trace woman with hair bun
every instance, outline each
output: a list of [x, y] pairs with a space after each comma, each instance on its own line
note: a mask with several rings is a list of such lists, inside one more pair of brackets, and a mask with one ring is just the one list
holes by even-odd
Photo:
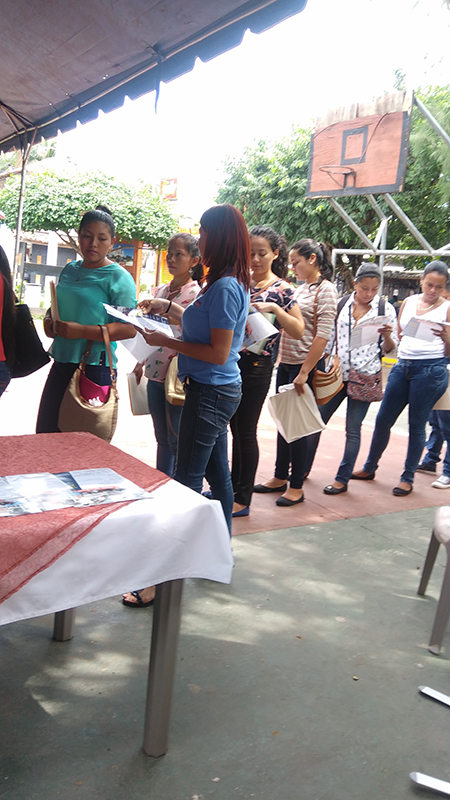
[[106, 325], [110, 336], [113, 361], [112, 368], [116, 367], [115, 342], [122, 339], [133, 338], [136, 334], [132, 325], [112, 320], [102, 303], [131, 308], [136, 307], [136, 288], [133, 279], [128, 271], [107, 257], [115, 241], [115, 227], [110, 211], [104, 206], [98, 206], [95, 210], [88, 211], [82, 218], [78, 232], [78, 238], [82, 259], [68, 263], [61, 272], [57, 288], [57, 298], [60, 321], [52, 321], [51, 312], [47, 312], [44, 321], [44, 330], [47, 336], [54, 339], [49, 352], [54, 360], [41, 397], [36, 429], [37, 433], [59, 432], [58, 421], [60, 406], [66, 389], [86, 350], [89, 341], [94, 342], [86, 361], [86, 377], [93, 382], [103, 386], [111, 385], [110, 371], [101, 326]]
[[[294, 296], [299, 306], [304, 322], [304, 333], [299, 342], [283, 330], [281, 334], [280, 347], [280, 362], [277, 374], [277, 392], [279, 387], [293, 382], [298, 393], [302, 395], [305, 382], [311, 386], [315, 368], [322, 357], [333, 328], [337, 309], [337, 292], [332, 282], [333, 270], [327, 245], [309, 239], [302, 239], [295, 243], [290, 250], [290, 259], [296, 278], [304, 283], [298, 287]], [[282, 496], [277, 499], [276, 504], [282, 507], [292, 506], [304, 502], [303, 483], [308, 464], [316, 447], [319, 434], [313, 434], [288, 444], [282, 436], [277, 434], [277, 453], [274, 477], [264, 484], [259, 484], [253, 488], [256, 493], [283, 492]], [[317, 310], [316, 329], [314, 324], [315, 306]]]
[[[259, 457], [257, 438], [257, 427], [262, 407], [269, 389], [273, 370], [274, 356], [279, 339], [279, 333], [265, 340], [257, 354], [248, 350], [241, 351], [239, 365], [242, 378], [242, 400], [230, 423], [233, 436], [232, 477], [234, 492], [233, 517], [248, 516]], [[250, 289], [250, 302], [262, 312], [273, 314], [275, 327], [286, 331], [293, 339], [300, 339], [305, 328], [300, 310], [294, 298], [294, 290], [286, 280], [288, 269], [288, 254], [285, 239], [269, 226], [258, 226], [250, 229], [252, 285]]]
[[[443, 323], [450, 323], [450, 302], [443, 298], [449, 276], [446, 264], [441, 261], [432, 261], [426, 266], [421, 279], [422, 294], [409, 296], [402, 303], [398, 317], [398, 333], [400, 342], [398, 350], [398, 361], [391, 370], [376, 420], [368, 457], [362, 469], [350, 475], [355, 480], [373, 480], [381, 457], [389, 442], [391, 428], [404, 408], [409, 404], [409, 433], [407, 454], [399, 484], [391, 490], [394, 496], [408, 496], [413, 490], [414, 474], [417, 469], [425, 443], [425, 426], [434, 405], [445, 392], [449, 380], [447, 367], [450, 357], [450, 328]], [[422, 318], [436, 324], [432, 329], [434, 335], [432, 341], [416, 338], [403, 333], [408, 323], [413, 317]]]

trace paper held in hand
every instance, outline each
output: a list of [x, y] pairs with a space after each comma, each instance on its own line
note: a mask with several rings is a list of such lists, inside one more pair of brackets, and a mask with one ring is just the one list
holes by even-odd
[[[127, 314], [112, 306], [103, 304], [108, 313], [121, 321], [126, 322], [138, 327], [142, 330], [157, 331], [173, 338], [175, 338], [173, 329], [166, 319], [157, 315], [138, 316], [134, 309]], [[158, 348], [147, 343], [139, 331], [133, 338], [118, 341], [139, 363], [144, 363]]]
[[402, 331], [402, 335], [420, 339], [430, 342], [435, 341], [436, 335], [433, 331], [433, 329], [438, 330], [443, 330], [444, 325], [448, 326], [450, 323], [433, 321], [419, 317], [412, 317], [405, 326]]
[[264, 314], [257, 310], [254, 306], [250, 306], [249, 313], [247, 319], [242, 349], [250, 349], [250, 347], [255, 345], [279, 332], [277, 328], [268, 320]]
[[268, 405], [269, 411], [276, 424], [278, 431], [285, 440], [290, 443], [311, 434], [320, 432], [326, 427], [323, 422], [312, 391], [308, 384], [303, 385], [304, 391], [303, 395], [298, 395], [293, 383], [280, 387], [279, 393], [268, 398]]
[[387, 315], [383, 315], [360, 322], [354, 327], [351, 333], [350, 344], [350, 349], [356, 349], [362, 346], [374, 343], [378, 341], [380, 336], [379, 332], [379, 328], [385, 325], [391, 325], [391, 320]]

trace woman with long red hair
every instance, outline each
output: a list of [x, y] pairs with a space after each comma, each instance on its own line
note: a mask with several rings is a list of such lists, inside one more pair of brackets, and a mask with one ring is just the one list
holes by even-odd
[[150, 345], [168, 346], [178, 351], [179, 379], [185, 383], [186, 397], [180, 421], [178, 452], [175, 479], [201, 493], [204, 475], [210, 484], [213, 498], [220, 499], [230, 531], [233, 502], [233, 491], [228, 464], [227, 447], [227, 425], [239, 405], [241, 394], [241, 375], [238, 364], [249, 306], [250, 266], [251, 257], [249, 235], [242, 214], [232, 205], [218, 205], [207, 210], [201, 217], [198, 245], [202, 256], [202, 262], [208, 271], [205, 286], [198, 296], [186, 309], [168, 300], [145, 300], [139, 305], [156, 313], [166, 314], [171, 322], [182, 322], [182, 338], [174, 341], [159, 333], [149, 333], [144, 336]]
[[[228, 461], [227, 442], [228, 423], [238, 407], [241, 397], [241, 375], [238, 364], [249, 307], [250, 266], [251, 256], [249, 235], [243, 216], [235, 207], [227, 204], [212, 207], [203, 214], [200, 221], [200, 235], [198, 244], [203, 264], [208, 271], [205, 285], [195, 300], [186, 309], [167, 299], [143, 300], [138, 307], [157, 314], [165, 314], [170, 322], [182, 324], [182, 337], [178, 341], [156, 332], [143, 334], [148, 344], [178, 351], [178, 376], [184, 384], [186, 394], [179, 426], [177, 461], [174, 479], [201, 494], [205, 476], [210, 486], [212, 498], [220, 500], [230, 534], [234, 496]], [[125, 605], [138, 608], [152, 604], [155, 591], [154, 586], [127, 594], [122, 598]]]

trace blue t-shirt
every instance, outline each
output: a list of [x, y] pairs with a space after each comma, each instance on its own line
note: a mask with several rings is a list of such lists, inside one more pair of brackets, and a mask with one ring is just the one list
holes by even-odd
[[229, 356], [224, 365], [217, 365], [179, 354], [178, 365], [180, 381], [189, 376], [201, 383], [216, 385], [234, 383], [241, 380], [241, 374], [238, 366], [239, 352], [242, 344], [249, 307], [249, 293], [234, 276], [220, 278], [204, 293], [199, 295], [185, 310], [182, 316], [182, 340], [188, 342], [210, 344], [210, 332], [212, 328], [230, 330], [234, 332]]
[[[102, 325], [117, 321], [106, 312], [103, 303], [130, 308], [136, 308], [136, 287], [132, 276], [126, 269], [115, 263], [92, 269], [84, 268], [82, 261], [68, 263], [61, 273], [57, 289], [57, 297], [59, 317], [63, 321], [71, 321], [86, 325]], [[65, 363], [79, 363], [86, 349], [88, 339], [66, 339], [56, 335], [50, 350], [55, 361]], [[98, 365], [102, 353], [106, 351], [104, 341], [94, 341], [86, 363]], [[115, 350], [117, 343], [111, 342], [114, 365], [116, 366]]]

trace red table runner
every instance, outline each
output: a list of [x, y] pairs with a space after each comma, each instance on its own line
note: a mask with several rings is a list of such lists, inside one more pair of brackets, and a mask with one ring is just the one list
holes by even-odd
[[[37, 574], [52, 564], [105, 517], [125, 504], [114, 503], [95, 507], [58, 509], [37, 514], [0, 518], [0, 604]], [[35, 435], [0, 437], [0, 476], [46, 472], [55, 473], [83, 469], [110, 468], [147, 491], [153, 491], [170, 479], [164, 474], [89, 433], [55, 433]]]

